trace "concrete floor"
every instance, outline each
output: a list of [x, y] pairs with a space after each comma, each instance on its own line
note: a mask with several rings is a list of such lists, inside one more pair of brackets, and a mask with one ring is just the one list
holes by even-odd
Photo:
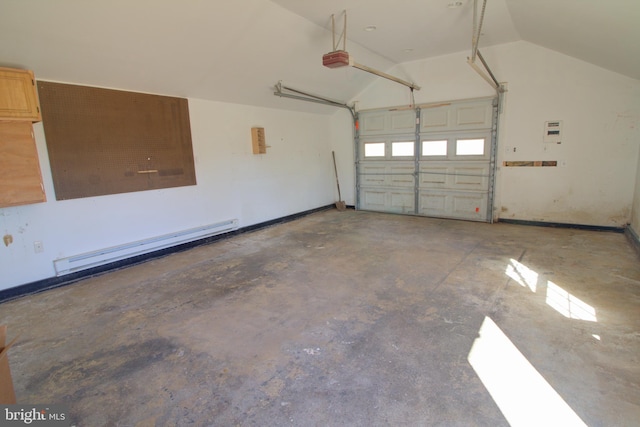
[[329, 210], [287, 223], [225, 240], [0, 305], [0, 322], [9, 324], [9, 336], [21, 335], [9, 354], [19, 403], [68, 403], [74, 424], [80, 426], [419, 426], [580, 425], [580, 419], [588, 426], [637, 426], [640, 421], [640, 262], [623, 234], [500, 224], [496, 225], [350, 211]]

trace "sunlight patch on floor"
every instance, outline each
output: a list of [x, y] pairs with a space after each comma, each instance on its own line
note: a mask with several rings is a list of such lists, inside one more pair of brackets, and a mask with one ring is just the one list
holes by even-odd
[[[576, 297], [558, 285], [551, 281], [547, 281], [546, 286], [546, 303], [552, 308], [567, 318], [595, 322], [597, 322], [596, 312], [595, 308]], [[538, 289], [539, 274], [525, 265], [511, 258], [504, 273], [523, 287], [528, 287], [532, 292], [536, 293]]]
[[510, 262], [507, 267], [505, 273], [515, 281], [524, 287], [528, 287], [532, 292], [536, 292], [538, 277], [538, 273], [530, 269], [518, 261], [510, 258]]
[[561, 426], [566, 427], [587, 426], [582, 420], [524, 356], [489, 316], [485, 318], [479, 332], [479, 337], [475, 340], [467, 359], [509, 423], [512, 427], [531, 426]]
[[546, 303], [567, 318], [596, 322], [597, 320], [595, 308], [579, 299], [551, 281], [547, 281]]

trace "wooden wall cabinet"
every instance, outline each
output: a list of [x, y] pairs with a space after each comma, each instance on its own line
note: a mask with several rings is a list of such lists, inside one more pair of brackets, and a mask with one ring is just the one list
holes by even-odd
[[0, 121], [0, 208], [41, 202], [45, 202], [46, 198], [42, 182], [42, 178], [34, 136], [31, 123], [27, 121]]
[[33, 72], [29, 70], [25, 70], [0, 67], [0, 120], [21, 120], [32, 122], [37, 122], [41, 121], [41, 116], [34, 76]]

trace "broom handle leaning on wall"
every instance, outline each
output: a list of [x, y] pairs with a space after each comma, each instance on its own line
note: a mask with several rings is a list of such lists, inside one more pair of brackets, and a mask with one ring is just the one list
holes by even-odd
[[333, 150], [332, 153], [334, 168], [336, 179], [337, 186], [339, 198], [339, 201], [342, 201], [341, 196], [340, 187], [338, 177], [336, 162], [335, 157], [335, 153]]

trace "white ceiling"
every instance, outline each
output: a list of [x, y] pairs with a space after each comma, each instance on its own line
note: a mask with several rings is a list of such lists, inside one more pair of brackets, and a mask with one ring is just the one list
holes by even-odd
[[[480, 46], [488, 46], [522, 39], [640, 80], [640, 0], [487, 0]], [[346, 10], [348, 18], [348, 38], [397, 63], [427, 58], [470, 49], [474, 0], [404, 0], [382, 1], [360, 0], [271, 0], [321, 26], [331, 30], [330, 15], [335, 14], [337, 30], [342, 31], [342, 14]], [[374, 25], [377, 29], [371, 33], [363, 29]], [[478, 13], [483, 1], [478, 0]], [[450, 7], [456, 3], [462, 5], [458, 7]]]
[[506, 0], [513, 21], [521, 37], [528, 41], [636, 79], [640, 79], [640, 0]]
[[[324, 0], [320, 1], [288, 0], [273, 0], [274, 2], [331, 31], [331, 14], [335, 16], [337, 32], [342, 32], [344, 11], [347, 13], [348, 52], [350, 47], [349, 40], [359, 44], [397, 63], [438, 56], [470, 49], [472, 33], [473, 11], [473, 0], [404, 0], [382, 1], [360, 0]], [[485, 11], [482, 41], [484, 46], [520, 40], [504, 0], [488, 0], [488, 6]], [[460, 7], [449, 8], [448, 4], [460, 2]], [[365, 31], [368, 26], [376, 26], [376, 31]]]
[[[343, 10], [348, 14], [348, 51], [358, 62], [383, 71], [398, 63], [470, 50], [473, 0], [463, 0], [460, 8], [448, 8], [452, 0], [111, 0], [102, 2], [81, 0], [0, 0], [0, 66], [33, 69], [39, 79], [278, 108], [317, 112], [332, 112], [332, 108], [274, 97], [273, 86], [277, 81], [338, 100], [350, 100], [378, 77], [351, 68], [329, 69], [321, 65], [322, 55], [332, 50], [330, 15], [335, 14], [340, 29]], [[526, 40], [640, 80], [640, 0], [488, 0], [480, 46]], [[362, 31], [368, 25], [376, 25], [376, 31]]]

